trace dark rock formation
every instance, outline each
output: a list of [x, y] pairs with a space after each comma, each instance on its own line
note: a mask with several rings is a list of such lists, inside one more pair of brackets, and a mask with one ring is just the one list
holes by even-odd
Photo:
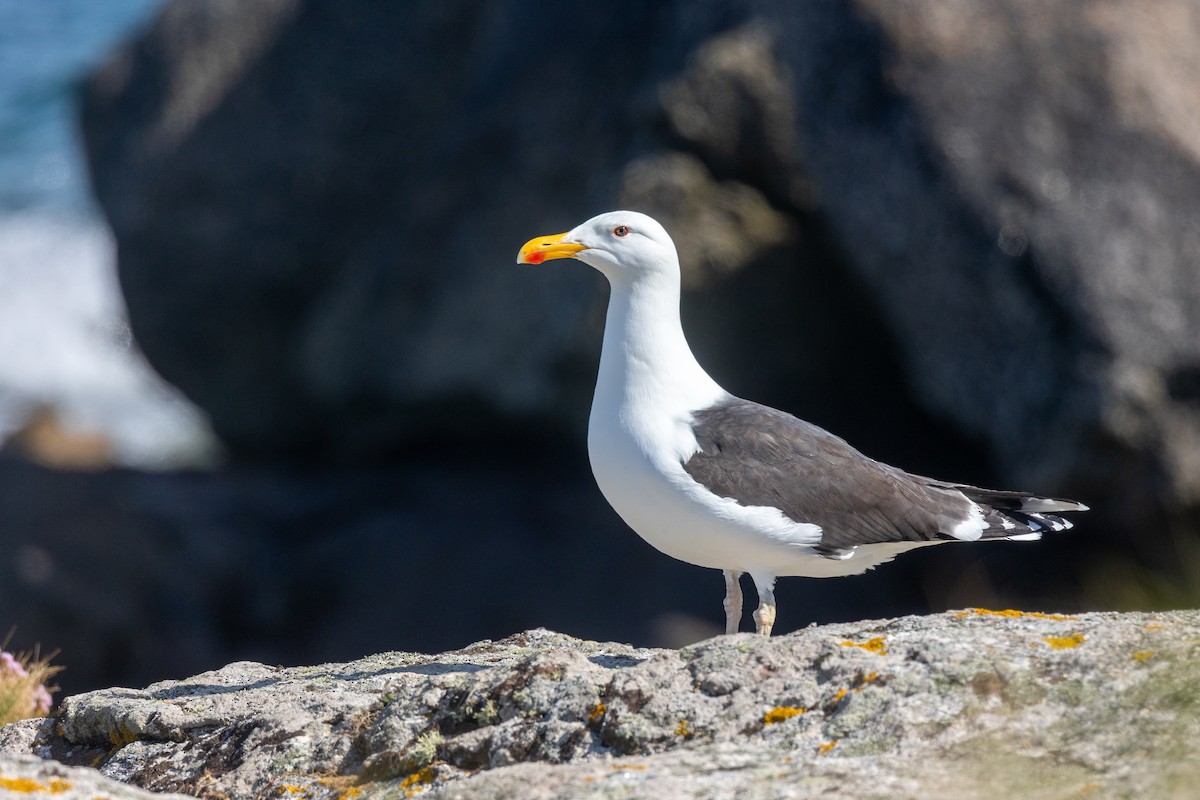
[[[1190, 5], [1176, 1], [1118, 24], [1118, 5], [1095, 0], [1052, 12], [1015, 0], [978, 9], [931, 3], [673, 4], [596, 15], [590, 3], [390, 5], [373, 1], [283, 0], [251, 6], [215, 1], [170, 4], [154, 26], [91, 79], [83, 123], [97, 192], [120, 240], [122, 280], [138, 340], [156, 367], [206, 409], [235, 456], [357, 458], [402, 452], [416, 442], [469, 443], [495, 423], [577, 434], [591, 379], [602, 282], [582, 269], [518, 270], [508, 262], [519, 241], [623, 202], [665, 217], [688, 263], [697, 347], [731, 388], [813, 415], [867, 446], [905, 448], [868, 424], [857, 438], [852, 420], [887, 415], [895, 428], [925, 421], [906, 396], [987, 446], [1003, 482], [1049, 491], [1084, 490], [1124, 522], [1144, 527], [1200, 506], [1200, 425], [1194, 383], [1200, 360], [1200, 282], [1195, 281], [1200, 143], [1190, 78], [1200, 26]], [[945, 429], [933, 447], [956, 441]]]
[[1163, 513], [1200, 510], [1200, 409], [1189, 378], [1200, 364], [1200, 281], [1194, 280], [1200, 233], [1195, 221], [1200, 210], [1200, 99], [1180, 90], [1200, 68], [1200, 12], [1186, 2], [1168, 3], [1130, 19], [1117, 4], [1100, 0], [1053, 10], [1023, 2], [998, 2], [981, 9], [930, 3], [861, 2], [859, 24], [836, 26], [788, 17], [776, 31], [780, 60], [792, 69], [806, 175], [818, 188], [823, 212], [857, 273], [868, 283], [905, 355], [908, 376], [922, 403], [985, 440], [1006, 478], [1018, 484], [1074, 483], [1092, 489], [1096, 503], [1141, 534]]
[[[579, 344], [600, 286], [580, 271], [540, 275], [514, 268], [514, 251], [531, 224], [565, 225], [616, 192], [621, 165], [645, 111], [627, 92], [659, 69], [656, 52], [606, 48], [604, 44], [655, 15], [594, 15], [582, 6], [440, 3], [394, 6], [370, 1], [269, 2], [244, 11], [235, 3], [171, 4], [151, 31], [95, 76], [85, 99], [84, 125], [96, 189], [121, 243], [121, 276], [134, 330], [152, 364], [209, 412], [218, 431], [237, 455], [276, 458], [299, 454], [358, 459], [416, 440], [477, 437], [496, 416], [549, 412], [577, 385], [562, 386], [560, 369], [582, 382], [570, 359], [595, 348]], [[542, 35], [528, 29], [535, 18], [538, 30], [590, 30], [587, 38]]]
[[[299, 796], [319, 800], [424, 796], [433, 798], [770, 797], [990, 798], [1000, 796], [1185, 796], [1200, 775], [1200, 746], [1190, 732], [1200, 720], [1197, 692], [1200, 613], [1051, 615], [978, 610], [813, 628], [782, 637], [718, 637], [675, 652], [583, 641], [541, 629], [436, 655], [391, 652], [343, 664], [287, 668], [244, 662], [179, 681], [161, 681], [142, 690], [108, 689], [68, 698], [53, 719], [0, 728], [0, 750], [95, 766], [108, 777], [149, 789], [209, 798]], [[0, 755], [0, 771], [15, 763]]]

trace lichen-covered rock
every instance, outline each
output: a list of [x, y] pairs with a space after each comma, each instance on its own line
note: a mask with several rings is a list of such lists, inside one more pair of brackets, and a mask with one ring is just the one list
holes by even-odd
[[815, 797], [829, 792], [858, 797], [1055, 797], [1097, 791], [1099, 796], [1183, 796], [1200, 774], [1200, 612], [1061, 615], [976, 610], [812, 628], [769, 640], [745, 634], [716, 638], [674, 652], [591, 642], [539, 630], [438, 655], [387, 653], [344, 664], [288, 668], [241, 662], [185, 680], [157, 683], [143, 690], [109, 689], [69, 698], [52, 721], [9, 738], [7, 747], [72, 764], [95, 764], [107, 776], [150, 789], [211, 797], [401, 798], [419, 791], [443, 798], [686, 797], [716, 793], [757, 797]]
[[[31, 755], [13, 755], [0, 750], [0, 798], [28, 798], [53, 797], [57, 800], [167, 800], [189, 800], [182, 795], [154, 793], [124, 784], [87, 767], [69, 767], [51, 760], [44, 760]], [[0, 736], [0, 749], [5, 746], [4, 736]]]

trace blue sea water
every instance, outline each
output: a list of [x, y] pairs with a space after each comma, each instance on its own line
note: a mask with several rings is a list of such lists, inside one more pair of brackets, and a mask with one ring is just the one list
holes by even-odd
[[90, 210], [75, 132], [75, 86], [90, 67], [98, 63], [119, 40], [147, 21], [163, 0], [0, 0], [0, 210], [7, 212], [28, 207], [74, 212]]
[[164, 0], [0, 0], [0, 440], [12, 432], [36, 409], [49, 407], [69, 429], [107, 436], [118, 463], [147, 467], [167, 467], [193, 462], [208, 452], [212, 440], [201, 414], [154, 374], [141, 358], [131, 340], [116, 279], [114, 244], [89, 192], [77, 128], [77, 90], [83, 76], [125, 38], [149, 22]]

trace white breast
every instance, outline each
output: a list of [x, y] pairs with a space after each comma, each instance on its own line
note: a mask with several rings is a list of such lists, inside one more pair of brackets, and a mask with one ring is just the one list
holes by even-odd
[[809, 561], [816, 557], [810, 546], [819, 542], [821, 530], [816, 525], [796, 523], [774, 508], [742, 506], [732, 499], [717, 497], [695, 481], [683, 468], [683, 463], [699, 449], [690, 427], [690, 413], [661, 414], [645, 408], [608, 408], [594, 403], [587, 442], [593, 472], [603, 495], [627, 524], [653, 547], [673, 557], [699, 566], [753, 572], [795, 560]]

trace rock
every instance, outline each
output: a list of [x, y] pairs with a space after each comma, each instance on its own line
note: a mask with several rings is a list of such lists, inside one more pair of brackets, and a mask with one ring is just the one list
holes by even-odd
[[[378, 0], [281, 0], [253, 5], [209, 0], [168, 5], [151, 28], [94, 75], [85, 91], [83, 125], [96, 191], [120, 243], [120, 271], [135, 334], [153, 365], [206, 409], [236, 458], [348, 460], [403, 457], [418, 446], [468, 447], [498, 426], [552, 450], [561, 430], [578, 435], [593, 376], [604, 283], [582, 269], [519, 270], [509, 264], [518, 242], [625, 201], [669, 219], [689, 260], [688, 326], [703, 361], [738, 393], [778, 403], [837, 429], [869, 453], [922, 471], [1051, 492], [1121, 495], [1108, 509], [1112, 536], [1144, 541], [1148, 560], [1162, 551], [1156, 531], [1200, 508], [1199, 291], [1190, 255], [1200, 247], [1200, 148], [1193, 83], [1200, 23], [1187, 0], [1126, 21], [1109, 0], [1092, 0], [1050, 13], [1019, 0], [974, 7], [933, 2], [677, 3], [634, 14], [596, 15], [590, 3], [422, 4], [400, 11]], [[530, 17], [544, 29], [589, 31], [566, 42], [527, 31]], [[959, 433], [985, 446], [996, 468], [990, 473]]]
[[45, 718], [31, 718], [8, 724], [0, 727], [0, 753], [20, 753], [29, 752], [39, 731], [46, 723]]
[[[1156, 12], [1127, 21], [1112, 3], [1096, 0], [1053, 11], [1017, 0], [989, 4], [985, 10], [962, 4], [860, 1], [838, 13], [781, 15], [771, 33], [792, 82], [804, 177], [815, 185], [831, 231], [881, 310], [907, 364], [906, 374], [922, 404], [986, 441], [1007, 481], [1017, 485], [1076, 485], [1083, 491], [1116, 498], [1108, 514], [1121, 517], [1126, 538], [1164, 527], [1156, 519], [1200, 508], [1200, 473], [1190, 467], [1200, 447], [1200, 415], [1194, 378], [1200, 359], [1200, 282], [1194, 280], [1194, 255], [1200, 248], [1200, 125], [1200, 99], [1172, 100], [1200, 69], [1200, 13], [1186, 0], [1158, 5]], [[1153, 533], [1143, 541], [1147, 552], [1160, 547]]]
[[64, 423], [56, 409], [51, 406], [40, 406], [31, 411], [18, 429], [0, 444], [0, 453], [15, 452], [21, 457], [44, 466], [64, 470], [96, 470], [113, 466], [113, 455], [110, 441], [102, 434], [76, 431]]
[[184, 795], [148, 792], [106, 777], [94, 769], [83, 767], [67, 767], [61, 764], [29, 755], [13, 755], [4, 753], [5, 744], [2, 734], [5, 729], [0, 729], [0, 798], [24, 798], [50, 796], [60, 800], [189, 800]]
[[[601, 280], [580, 272], [517, 270], [513, 259], [532, 222], [566, 226], [615, 193], [631, 115], [623, 90], [656, 69], [653, 52], [636, 57], [601, 45], [633, 22], [627, 15], [597, 18], [583, 4], [543, 4], [537, 11], [503, 4], [425, 3], [402, 9], [370, 0], [261, 3], [244, 16], [235, 2], [178, 3], [167, 6], [150, 31], [94, 76], [85, 98], [83, 119], [94, 184], [121, 246], [120, 274], [134, 332], [154, 366], [208, 411], [219, 434], [242, 458], [304, 454], [361, 461], [415, 440], [473, 438], [495, 416], [543, 414], [554, 424], [564, 388], [546, 368], [567, 366], [598, 347], [579, 340], [601, 292]], [[598, 38], [538, 42], [536, 59], [528, 49], [530, 13], [544, 26], [567, 30], [588, 26]], [[546, 61], [556, 63], [552, 87], [544, 81]]]
[[143, 690], [107, 689], [68, 698], [51, 721], [0, 739], [8, 751], [29, 752], [67, 764], [94, 764], [106, 776], [148, 789], [206, 796], [400, 797], [423, 789], [432, 798], [661, 796], [667, 798], [749, 793], [766, 797], [973, 797], [1070, 795], [1184, 797], [1200, 775], [1200, 745], [1190, 733], [1199, 721], [1200, 612], [1062, 615], [975, 610], [810, 628], [768, 640], [749, 634], [711, 639], [675, 652], [585, 641], [540, 629], [442, 654], [386, 653], [343, 664], [287, 668], [242, 662], [184, 680], [158, 682]]
[[624, 169], [620, 206], [659, 209], [660, 221], [670, 229], [677, 243], [685, 288], [693, 291], [721, 283], [722, 279], [743, 270], [774, 250], [793, 244], [794, 234], [789, 218], [773, 209], [763, 195], [745, 184], [734, 182], [717, 182], [699, 158], [681, 153], [666, 153], [633, 161]]

